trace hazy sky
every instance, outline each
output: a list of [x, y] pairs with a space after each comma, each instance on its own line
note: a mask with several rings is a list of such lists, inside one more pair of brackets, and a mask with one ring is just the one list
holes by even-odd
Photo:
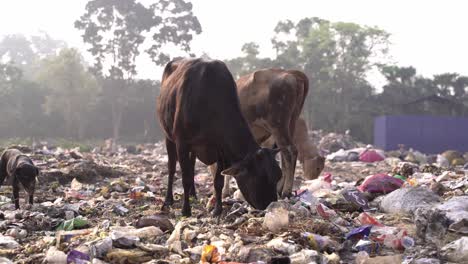
[[[199, 19], [204, 32], [194, 40], [192, 48], [199, 55], [204, 51], [214, 58], [222, 59], [238, 56], [243, 43], [253, 41], [259, 43], [262, 50], [262, 55], [272, 55], [270, 40], [274, 27], [279, 20], [290, 19], [297, 22], [300, 18], [316, 16], [333, 21], [342, 21], [377, 26], [392, 34], [390, 52], [394, 62], [402, 66], [414, 65], [419, 73], [427, 76], [444, 72], [457, 72], [468, 75], [468, 14], [468, 1], [447, 0], [443, 1], [403, 0], [384, 1], [368, 0], [330, 0], [324, 1], [299, 0], [193, 0], [194, 12]], [[0, 2], [0, 35], [15, 33], [33, 34], [41, 30], [47, 31], [52, 37], [65, 40], [71, 46], [84, 50], [80, 35], [73, 27], [73, 22], [84, 12], [85, 0], [11, 0]], [[147, 60], [140, 60], [138, 66], [141, 77], [159, 79], [160, 71]]]

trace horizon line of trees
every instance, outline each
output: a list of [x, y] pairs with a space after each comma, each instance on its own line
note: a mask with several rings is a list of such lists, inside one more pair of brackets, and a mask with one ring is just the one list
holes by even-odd
[[[9, 35], [0, 40], [0, 138], [67, 138], [75, 140], [112, 138], [120, 140], [153, 142], [163, 138], [155, 113], [156, 98], [160, 84], [158, 80], [147, 80], [137, 79], [136, 59], [141, 56], [149, 56], [157, 66], [162, 66], [172, 57], [164, 51], [166, 47], [178, 47], [181, 53], [190, 56], [190, 43], [194, 35], [201, 33], [201, 26], [196, 16], [192, 13], [192, 4], [185, 0], [162, 0], [150, 5], [144, 5], [135, 0], [127, 1], [104, 1], [94, 0], [87, 3], [85, 12], [74, 24], [79, 29], [93, 59], [92, 65], [86, 64], [80, 51], [68, 47], [65, 42], [54, 39], [44, 32], [37, 36]], [[468, 77], [455, 73], [443, 73], [429, 78], [418, 75], [414, 67], [400, 67], [388, 63], [390, 35], [382, 29], [344, 22], [334, 22], [314, 17], [302, 19], [296, 23], [288, 20], [277, 22], [271, 42], [276, 54], [273, 58], [259, 57], [259, 45], [250, 41], [242, 46], [242, 55], [236, 58], [224, 60], [235, 78], [261, 68], [276, 67], [296, 69], [304, 71], [310, 79], [310, 87], [303, 114], [310, 127], [331, 132], [343, 132], [349, 129], [354, 137], [365, 142], [372, 142], [373, 121], [376, 116], [388, 114], [468, 115]], [[386, 83], [380, 93], [366, 80], [367, 74], [376, 70], [385, 77]], [[430, 97], [440, 98], [439, 102], [412, 106], [411, 102]]]

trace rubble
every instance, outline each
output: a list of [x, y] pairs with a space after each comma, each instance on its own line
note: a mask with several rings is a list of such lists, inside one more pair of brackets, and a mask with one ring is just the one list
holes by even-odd
[[468, 237], [463, 237], [459, 239], [448, 244], [442, 248], [442, 254], [443, 256], [446, 260], [458, 263], [468, 262]]
[[[353, 141], [349, 135], [329, 134], [313, 134], [320, 141], [321, 150], [331, 155], [320, 178], [308, 181], [302, 178], [302, 165], [298, 163], [293, 196], [273, 203], [264, 211], [255, 210], [244, 201], [242, 193], [232, 184], [232, 195], [223, 199], [223, 216], [214, 219], [205, 205], [213, 193], [213, 181], [204, 165], [197, 161], [195, 169], [195, 182], [198, 200], [192, 199], [193, 217], [184, 219], [181, 214], [183, 189], [179, 170], [174, 181], [174, 204], [169, 210], [161, 211], [165, 195], [167, 178], [167, 157], [163, 143], [121, 147], [113, 152], [97, 149], [92, 152], [55, 148], [45, 145], [27, 153], [41, 169], [34, 206], [25, 205], [25, 197], [21, 196], [21, 210], [15, 210], [11, 200], [11, 186], [2, 186], [0, 196], [0, 254], [2, 263], [177, 263], [412, 263], [426, 264], [465, 261], [462, 251], [466, 250], [468, 173], [460, 164], [460, 154], [450, 161], [446, 154], [432, 157], [413, 150], [384, 153], [380, 150]], [[359, 161], [360, 155], [371, 149], [373, 158], [380, 157], [370, 162]]]

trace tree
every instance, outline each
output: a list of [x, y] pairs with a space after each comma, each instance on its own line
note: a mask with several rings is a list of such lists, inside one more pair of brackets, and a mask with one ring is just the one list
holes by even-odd
[[31, 65], [35, 61], [36, 55], [33, 50], [31, 42], [23, 35], [18, 34], [16, 35], [8, 35], [4, 37], [0, 43], [0, 58], [3, 63], [9, 63], [17, 65], [19, 67], [26, 65]]
[[259, 45], [253, 42], [243, 44], [242, 49], [241, 49], [244, 55], [243, 57], [240, 57], [225, 61], [227, 65], [231, 71], [234, 77], [234, 78], [238, 78], [243, 75], [247, 74], [259, 69], [270, 67], [272, 63], [271, 59], [267, 58], [258, 58], [257, 56], [259, 53]]
[[65, 124], [67, 136], [78, 139], [83, 139], [89, 115], [92, 114], [98, 98], [99, 92], [99, 88], [95, 79], [92, 74], [87, 71], [80, 54], [76, 49], [63, 49], [58, 56], [53, 56], [43, 60], [39, 80], [42, 85], [48, 90], [48, 95], [44, 107], [48, 114], [55, 113], [61, 115]]
[[40, 32], [40, 34], [27, 37], [21, 34], [9, 35], [5, 36], [0, 42], [0, 63], [9, 63], [21, 69], [24, 79], [33, 80], [39, 68], [39, 61], [42, 59], [52, 55], [56, 55], [61, 49], [66, 47], [66, 43], [60, 40], [53, 39], [52, 37], [45, 32]]
[[298, 68], [304, 70], [310, 80], [310, 88], [305, 107], [308, 121], [315, 125], [327, 130], [344, 131], [351, 127], [356, 127], [352, 134], [363, 140], [368, 140], [371, 136], [366, 127], [355, 124], [369, 118], [370, 113], [361, 111], [360, 107], [373, 95], [374, 89], [366, 80], [367, 73], [384, 59], [388, 51], [388, 43], [389, 34], [378, 28], [358, 25], [353, 23], [333, 22], [314, 17], [302, 19], [296, 24], [290, 21], [280, 21], [275, 28], [275, 35], [272, 39], [272, 43], [277, 55], [273, 65], [289, 68]]
[[153, 42], [146, 51], [157, 65], [162, 65], [169, 60], [169, 55], [161, 50], [168, 44], [179, 47], [185, 52], [189, 52], [192, 35], [201, 33], [201, 27], [197, 19], [192, 13], [192, 5], [184, 0], [161, 0], [147, 7], [135, 0], [92, 0], [86, 4], [86, 12], [75, 23], [75, 27], [83, 32], [83, 40], [91, 46], [88, 50], [94, 58], [94, 70], [103, 80], [104, 96], [111, 98], [112, 104], [113, 135], [114, 141], [118, 140], [124, 110], [128, 104], [128, 89], [134, 84], [134, 78], [137, 73], [135, 61], [140, 54], [140, 50], [148, 35], [152, 35]]

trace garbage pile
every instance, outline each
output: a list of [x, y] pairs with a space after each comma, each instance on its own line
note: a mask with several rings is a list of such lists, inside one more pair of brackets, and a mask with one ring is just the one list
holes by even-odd
[[[27, 205], [21, 192], [20, 210], [15, 210], [11, 198], [11, 186], [2, 186], [0, 194], [0, 263], [261, 263], [463, 263], [468, 261], [468, 172], [461, 161], [452, 162], [464, 156], [459, 154], [451, 160], [444, 154], [436, 156], [433, 163], [415, 159], [400, 160], [401, 154], [384, 153], [369, 146], [362, 146], [353, 161], [328, 159], [322, 176], [315, 180], [296, 179], [294, 196], [273, 203], [264, 211], [252, 209], [238, 191], [224, 201], [222, 217], [212, 218], [209, 209], [213, 186], [212, 179], [205, 165], [196, 162], [195, 181], [198, 199], [192, 201], [192, 218], [183, 218], [181, 212], [183, 191], [179, 171], [177, 171], [174, 187], [175, 204], [169, 210], [161, 211], [167, 183], [167, 159], [164, 143], [143, 145], [119, 147], [113, 152], [99, 147], [90, 152], [81, 152], [77, 149], [65, 149], [42, 146], [27, 153], [41, 169], [34, 205]], [[233, 179], [232, 188], [237, 188]], [[407, 151], [404, 159], [412, 152]]]
[[335, 152], [341, 149], [346, 149], [344, 150], [365, 146], [364, 144], [356, 141], [351, 136], [348, 130], [346, 134], [332, 133], [326, 133], [321, 130], [316, 130], [308, 132], [312, 142], [317, 146], [319, 150], [328, 154]]

